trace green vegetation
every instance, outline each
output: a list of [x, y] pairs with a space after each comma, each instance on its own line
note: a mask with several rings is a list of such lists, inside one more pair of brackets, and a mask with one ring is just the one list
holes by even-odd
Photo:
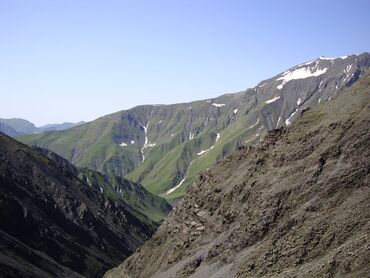
[[[276, 89], [281, 82], [274, 77], [264, 81], [254, 88], [234, 94], [227, 94], [214, 99], [171, 105], [149, 105], [139, 106], [126, 111], [121, 111], [68, 130], [20, 137], [18, 139], [28, 144], [48, 148], [69, 160], [75, 165], [99, 171], [109, 177], [120, 176], [141, 184], [152, 193], [171, 201], [183, 196], [187, 189], [200, 173], [235, 150], [239, 146], [254, 143], [262, 139], [266, 132], [285, 125], [286, 120], [294, 121], [305, 108], [318, 105], [319, 99], [326, 101], [340, 93], [346, 85], [337, 86], [338, 80], [342, 80], [343, 70], [356, 62], [361, 70], [365, 72], [367, 57], [361, 58], [364, 65], [359, 65], [360, 61], [354, 56], [331, 66], [336, 67], [329, 75], [314, 79], [297, 80], [300, 87], [298, 92], [294, 86], [286, 86], [281, 90]], [[181, 186], [169, 194], [165, 193], [178, 185], [184, 179]], [[317, 121], [326, 116], [319, 113], [315, 116]]]

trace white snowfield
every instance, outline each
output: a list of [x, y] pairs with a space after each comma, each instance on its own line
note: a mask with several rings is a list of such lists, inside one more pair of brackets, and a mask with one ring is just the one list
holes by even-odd
[[267, 104], [272, 103], [281, 98], [279, 97], [281, 96], [277, 96], [273, 98], [266, 101], [264, 102]]
[[317, 76], [319, 76], [323, 74], [327, 71], [327, 68], [320, 69], [317, 67], [318, 63], [316, 63], [316, 66], [312, 67], [303, 67], [287, 71], [283, 73], [281, 77], [276, 80], [278, 81], [282, 80], [281, 84], [277, 86], [277, 89], [282, 89], [286, 83], [292, 80], [303, 79], [310, 77]]
[[[332, 62], [337, 59], [345, 59], [349, 57], [350, 56], [342, 56], [336, 57], [330, 58], [332, 57], [326, 57], [322, 56], [318, 58], [317, 59], [306, 62], [296, 66], [295, 68], [300, 68], [298, 67], [309, 65], [315, 62], [317, 63], [319, 60], [323, 60], [332, 61]], [[358, 56], [359, 55], [355, 54], [356, 55]]]
[[222, 107], [226, 105], [224, 104], [212, 103], [212, 106], [218, 107]]

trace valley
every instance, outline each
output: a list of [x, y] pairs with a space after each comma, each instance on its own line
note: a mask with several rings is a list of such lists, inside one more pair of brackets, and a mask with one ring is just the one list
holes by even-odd
[[[349, 273], [366, 274], [368, 263], [361, 248], [366, 242], [368, 183], [368, 150], [369, 81], [370, 53], [334, 58], [320, 58], [293, 67], [244, 91], [205, 100], [169, 105], [144, 105], [107, 115], [90, 122], [60, 130], [24, 135], [7, 124], [0, 123], [2, 129], [22, 143], [0, 133], [1, 213], [0, 229], [1, 239], [0, 275], [7, 277], [102, 277], [152, 277], [288, 277], [303, 273], [306, 277]], [[336, 267], [329, 266], [336, 257]]]

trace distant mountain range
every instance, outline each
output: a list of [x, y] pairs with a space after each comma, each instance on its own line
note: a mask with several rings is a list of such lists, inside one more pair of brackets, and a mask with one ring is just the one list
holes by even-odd
[[1, 133], [0, 135], [0, 277], [101, 277], [106, 270], [116, 265], [128, 256], [154, 233], [161, 219], [170, 212], [171, 207], [165, 200], [151, 194], [141, 186], [119, 177], [108, 177], [88, 169], [80, 170], [63, 158], [52, 152], [44, 149], [33, 149]]
[[59, 124], [48, 124], [43, 126], [37, 127], [32, 123], [24, 119], [17, 118], [5, 119], [0, 118], [0, 132], [12, 137], [29, 134], [33, 134], [42, 133], [48, 131], [64, 130], [86, 123], [82, 121], [77, 123], [66, 122]]
[[144, 185], [150, 192], [162, 196], [171, 201], [175, 201], [183, 196], [198, 174], [230, 154], [241, 145], [249, 145], [261, 140], [269, 130], [290, 125], [305, 108], [318, 106], [335, 98], [360, 78], [370, 68], [370, 53], [332, 58], [322, 57], [293, 67], [269, 79], [260, 82], [256, 87], [234, 94], [228, 94], [215, 98], [187, 103], [168, 105], [145, 105], [108, 115], [70, 129], [20, 137], [22, 142], [52, 150], [78, 166], [93, 169], [107, 175], [121, 176]]

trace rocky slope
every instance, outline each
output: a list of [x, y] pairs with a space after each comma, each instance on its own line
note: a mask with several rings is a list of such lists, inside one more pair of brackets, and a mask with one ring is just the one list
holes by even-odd
[[[115, 184], [108, 183], [108, 179], [98, 173], [90, 172], [81, 172], [66, 160], [49, 151], [32, 149], [5, 135], [0, 134], [0, 277], [100, 277], [108, 269], [118, 264], [153, 234], [158, 224], [143, 214], [146, 205], [139, 206], [133, 203], [149, 199], [158, 210], [169, 211], [170, 207], [158, 197], [152, 196], [138, 185], [127, 184], [124, 179], [117, 179]], [[136, 201], [125, 202], [126, 198], [130, 198]], [[135, 192], [129, 187], [135, 187]], [[157, 202], [164, 207], [157, 206]]]
[[119, 267], [108, 272], [105, 277], [268, 277], [368, 277], [370, 272], [369, 246], [370, 190], [369, 182], [370, 174], [370, 76], [368, 72], [359, 82], [324, 104], [297, 114], [298, 119], [288, 128], [282, 127], [270, 132], [262, 142], [252, 146], [243, 147], [201, 174], [185, 196], [174, 209], [153, 237]]
[[212, 99], [173, 105], [146, 105], [112, 114], [75, 128], [65, 131], [25, 137], [21, 138], [23, 142], [51, 149], [80, 167], [87, 167], [109, 175], [112, 173], [143, 184], [150, 191], [171, 200], [183, 196], [190, 185], [201, 171], [228, 155], [238, 147], [258, 141], [269, 130], [290, 124], [302, 110], [309, 106], [313, 107], [335, 97], [352, 84], [370, 67], [370, 53], [333, 58], [321, 58], [299, 65], [260, 83], [255, 87], [239, 93], [225, 95]]

